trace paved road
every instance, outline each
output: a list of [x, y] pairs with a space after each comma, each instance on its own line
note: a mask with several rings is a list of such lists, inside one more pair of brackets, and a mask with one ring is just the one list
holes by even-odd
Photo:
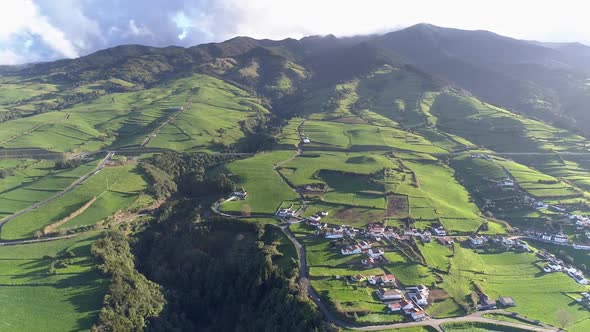
[[397, 323], [381, 325], [363, 326], [345, 322], [334, 316], [322, 301], [309, 282], [305, 249], [290, 230], [288, 225], [283, 224], [279, 226], [280, 228], [296, 248], [299, 257], [300, 285], [303, 289], [306, 289], [309, 296], [322, 312], [328, 321], [340, 327], [349, 329], [365, 331], [370, 331], [418, 326], [431, 326], [440, 331], [440, 324], [456, 322], [477, 322], [490, 323], [498, 325], [523, 329], [533, 331], [557, 331], [557, 329], [538, 327], [512, 322], [500, 321], [481, 316], [485, 313], [501, 312], [501, 310], [480, 311], [466, 316], [460, 317], [437, 319], [430, 319], [418, 322]]
[[23, 210], [17, 212], [1, 220], [0, 221], [0, 231], [4, 224], [24, 214], [42, 206], [62, 196], [75, 188], [89, 178], [97, 173], [103, 168], [105, 164], [114, 154], [114, 152], [108, 152], [105, 158], [99, 163], [95, 169], [88, 173], [82, 176], [66, 188], [60, 192], [50, 197], [27, 208]]

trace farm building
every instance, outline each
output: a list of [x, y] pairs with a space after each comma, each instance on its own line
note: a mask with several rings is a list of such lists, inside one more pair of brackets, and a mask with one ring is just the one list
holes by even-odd
[[341, 252], [343, 255], [347, 255], [358, 254], [362, 251], [360, 246], [356, 245], [354, 246], [349, 246], [341, 248]]
[[510, 307], [515, 306], [515, 303], [512, 297], [499, 297], [498, 301], [502, 306], [506, 307]]
[[378, 296], [380, 300], [384, 301], [385, 300], [400, 300], [403, 298], [403, 294], [400, 290], [396, 289], [388, 289], [390, 290], [384, 289], [379, 289], [377, 292], [377, 296]]

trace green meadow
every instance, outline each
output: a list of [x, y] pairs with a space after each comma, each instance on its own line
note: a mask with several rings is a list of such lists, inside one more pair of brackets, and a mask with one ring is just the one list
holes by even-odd
[[89, 330], [96, 320], [108, 284], [95, 270], [95, 262], [90, 252], [90, 246], [98, 237], [98, 233], [94, 232], [63, 240], [23, 245], [3, 246], [0, 252], [0, 265], [3, 272], [0, 276], [0, 298], [4, 304], [0, 309], [3, 318], [0, 324], [0, 330], [15, 331], [49, 330], [60, 331], [76, 331]]

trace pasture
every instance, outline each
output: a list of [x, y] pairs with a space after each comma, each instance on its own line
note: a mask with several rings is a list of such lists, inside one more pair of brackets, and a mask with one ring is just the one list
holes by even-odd
[[79, 235], [70, 239], [26, 245], [4, 246], [0, 252], [0, 267], [3, 272], [0, 278], [0, 299], [4, 305], [0, 309], [3, 318], [0, 324], [0, 330], [15, 331], [51, 330], [62, 331], [76, 331], [89, 330], [95, 320], [102, 305], [102, 300], [108, 284], [94, 269], [96, 263], [90, 252], [90, 244], [98, 238], [98, 233], [95, 232], [83, 235]]
[[45, 226], [59, 221], [78, 209], [95, 196], [97, 200], [82, 213], [62, 226], [61, 228], [68, 228], [93, 224], [129, 206], [140, 193], [146, 188], [147, 184], [134, 165], [124, 165], [126, 166], [107, 167], [88, 179], [71, 191], [45, 205], [22, 215], [12, 220], [3, 226], [1, 234], [2, 239], [16, 239], [32, 237], [36, 231], [40, 230]]

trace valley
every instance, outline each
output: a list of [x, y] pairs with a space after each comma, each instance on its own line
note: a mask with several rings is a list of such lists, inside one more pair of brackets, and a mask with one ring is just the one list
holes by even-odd
[[[6, 304], [0, 330], [40, 330], [49, 325], [56, 330], [89, 330], [107, 315], [116, 265], [148, 285], [149, 295], [158, 298], [152, 289], [175, 278], [149, 264], [156, 254], [142, 247], [147, 232], [192, 232], [207, 245], [194, 251], [234, 255], [254, 254], [269, 276], [282, 270], [281, 282], [301, 295], [293, 305], [311, 306], [336, 328], [366, 330], [403, 328], [461, 330], [461, 324], [535, 331], [584, 331], [590, 329], [590, 286], [590, 175], [590, 143], [582, 131], [560, 126], [544, 118], [493, 104], [455, 83], [438, 78], [413, 65], [375, 52], [374, 46], [359, 43], [364, 65], [334, 60], [329, 52], [298, 41], [297, 47], [282, 41], [258, 41], [243, 37], [206, 47], [139, 50], [120, 48], [63, 63], [38, 64], [19, 72], [4, 72], [0, 78], [0, 261], [6, 266], [0, 293]], [[131, 265], [110, 261], [108, 247], [121, 241]], [[144, 323], [161, 315], [163, 303], [158, 303], [137, 320]], [[353, 60], [358, 49], [340, 46], [334, 50]], [[192, 263], [190, 247], [178, 249]], [[262, 248], [270, 266], [254, 253]], [[35, 320], [24, 319], [35, 312]]]

